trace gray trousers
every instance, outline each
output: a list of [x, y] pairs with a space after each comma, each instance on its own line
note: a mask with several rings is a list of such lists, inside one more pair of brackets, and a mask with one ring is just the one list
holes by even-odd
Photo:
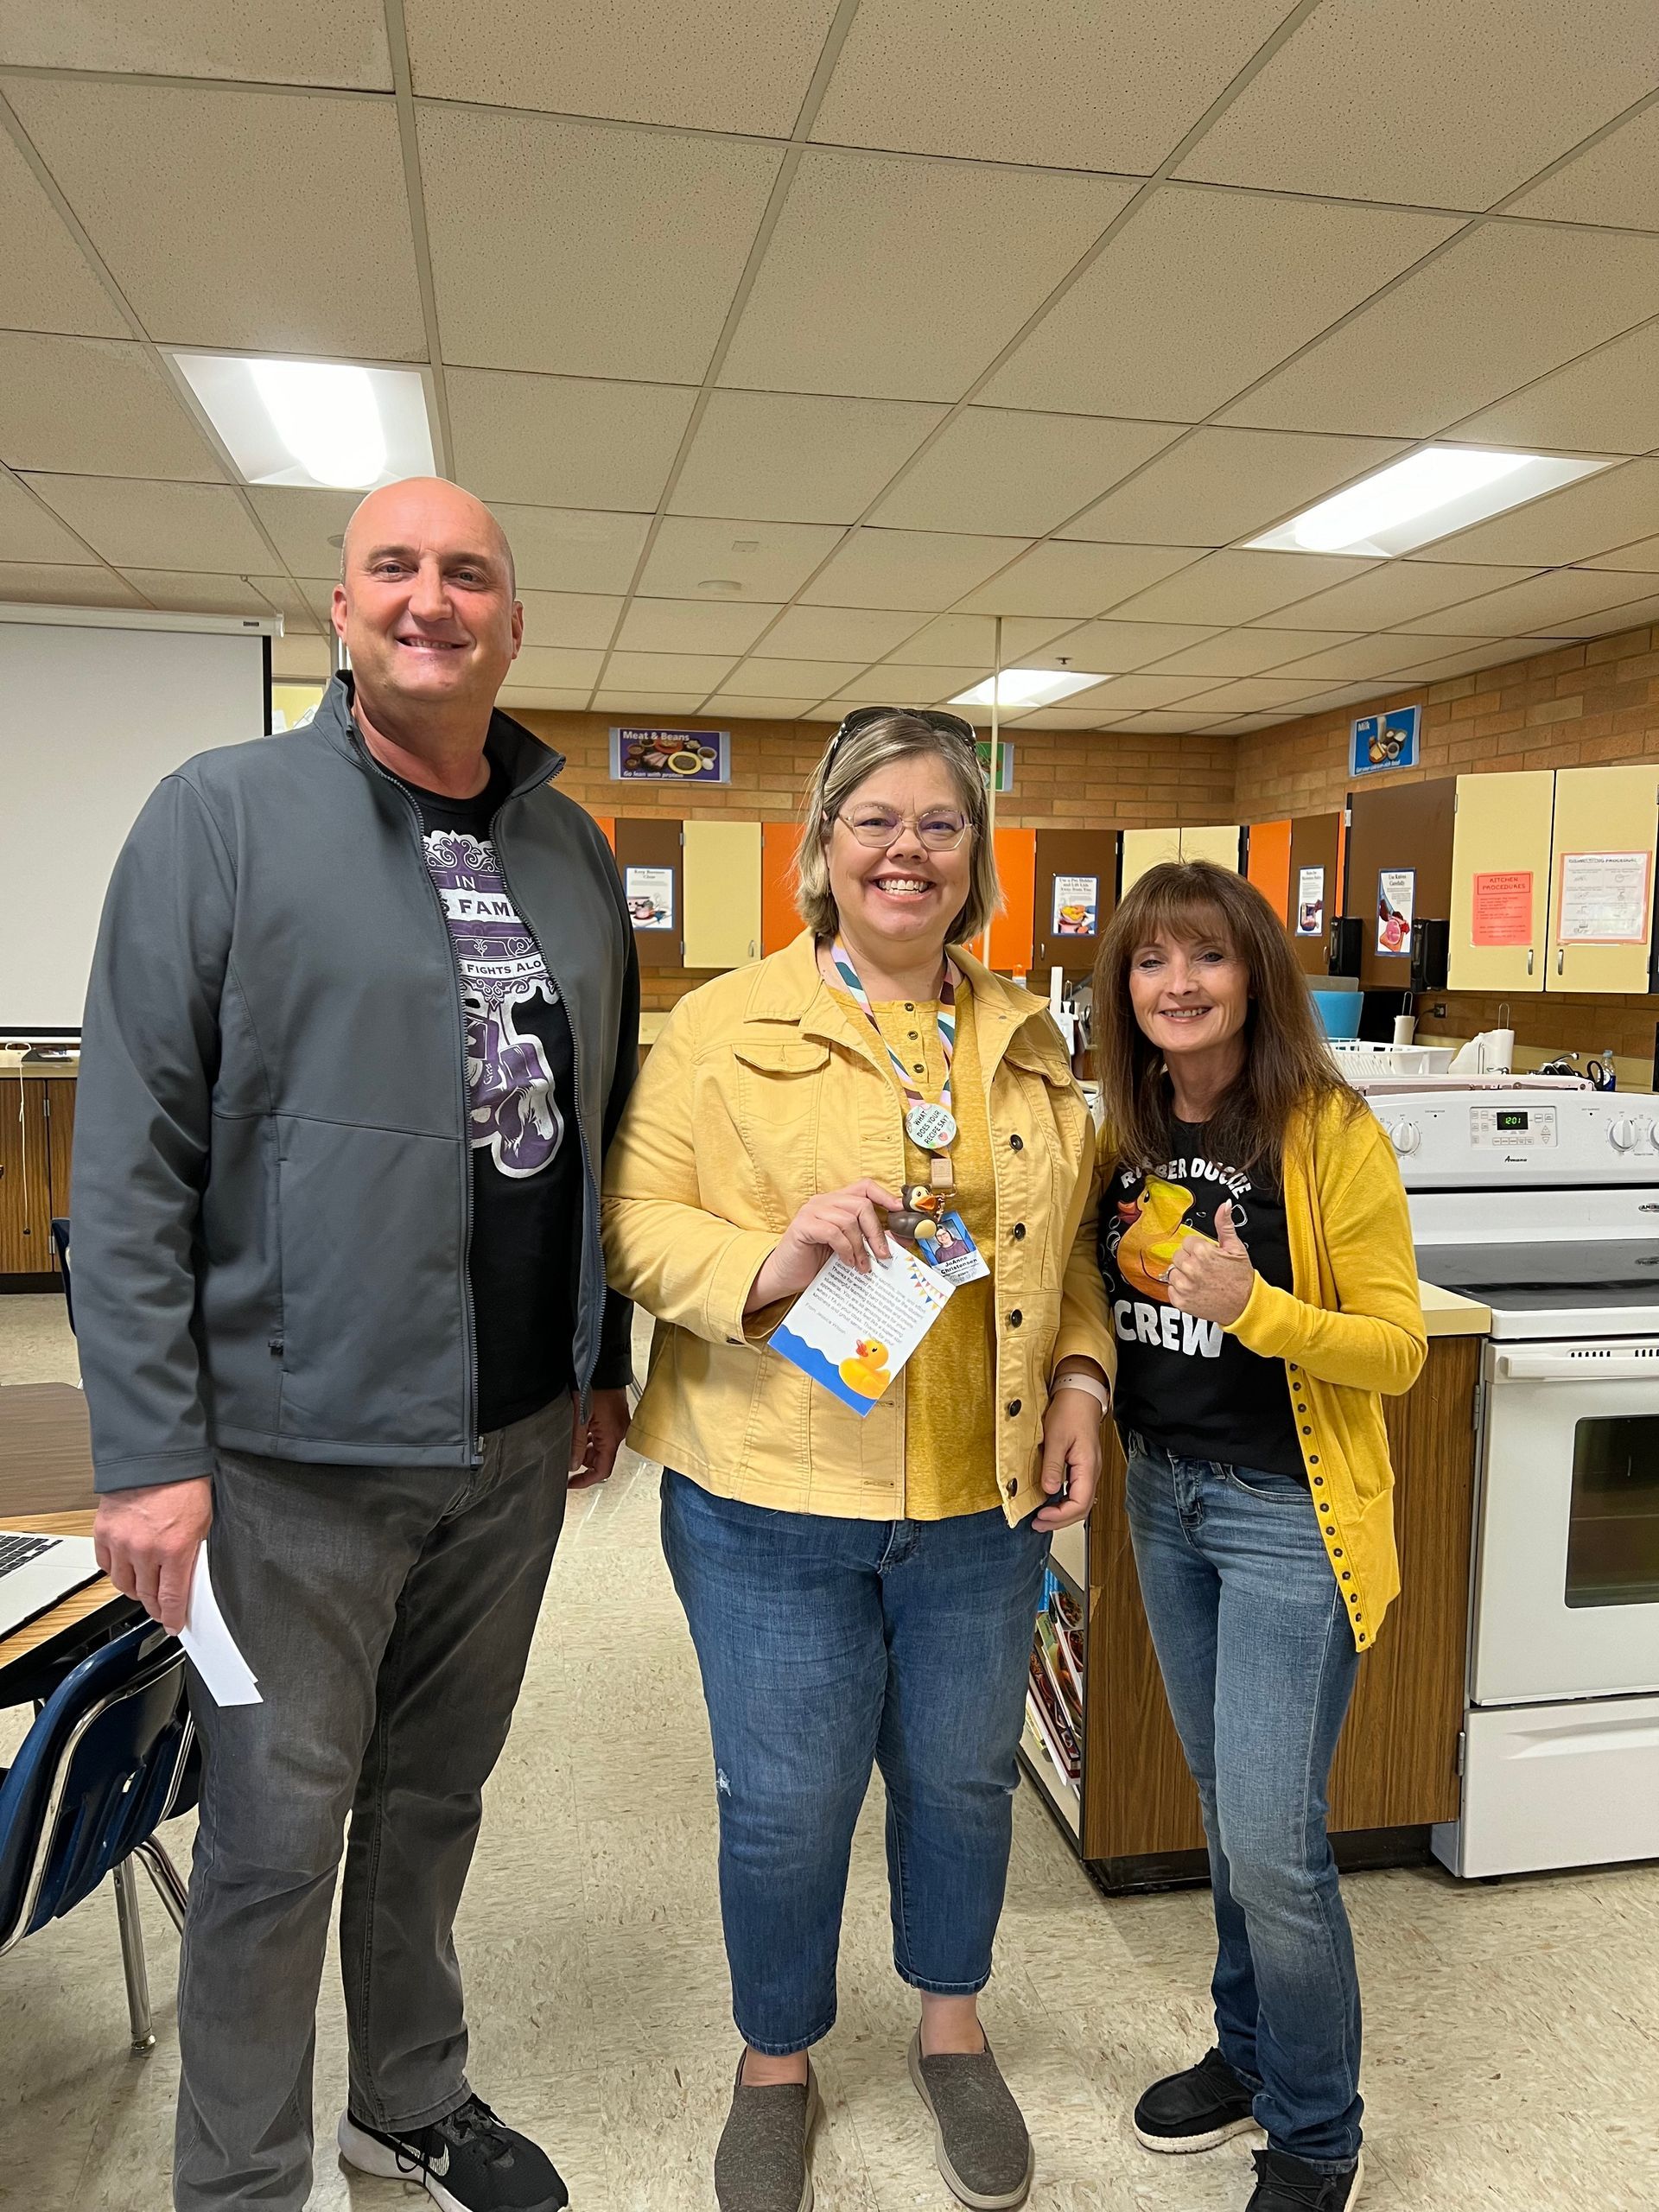
[[467, 2030], [452, 1928], [480, 1829], [481, 1792], [505, 1741], [563, 1516], [571, 1439], [571, 1401], [563, 1395], [539, 1414], [485, 1437], [483, 1463], [473, 1471], [309, 1465], [226, 1453], [219, 1458], [209, 1556], [215, 1592], [260, 1685], [263, 1704], [221, 1710], [193, 1678], [193, 1706], [206, 1763], [178, 1997], [181, 2073], [175, 2148], [175, 2202], [179, 2212], [258, 2206], [269, 2212], [302, 2212], [311, 2188], [315, 2012], [348, 1812], [340, 1929], [353, 2113], [377, 2127], [404, 2130], [438, 2120], [466, 2100]]

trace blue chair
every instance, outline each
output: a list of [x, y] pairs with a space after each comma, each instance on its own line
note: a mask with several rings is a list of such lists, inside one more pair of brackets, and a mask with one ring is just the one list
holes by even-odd
[[152, 1622], [124, 1632], [74, 1667], [43, 1704], [12, 1765], [0, 1781], [0, 1955], [81, 1902], [110, 1873], [114, 1882], [134, 2050], [149, 2050], [154, 2045], [136, 1872], [142, 1864], [181, 1932], [187, 1896], [184, 1882], [154, 1834], [160, 1821], [195, 1802], [197, 1767], [195, 1738], [187, 1702], [184, 1656], [177, 1641]]

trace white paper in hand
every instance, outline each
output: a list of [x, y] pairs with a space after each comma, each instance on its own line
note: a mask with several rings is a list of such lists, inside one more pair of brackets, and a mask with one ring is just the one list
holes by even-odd
[[185, 1623], [179, 1639], [215, 1702], [222, 1707], [264, 1702], [257, 1683], [224, 1618], [211, 1583], [206, 1541], [200, 1548], [192, 1578]]

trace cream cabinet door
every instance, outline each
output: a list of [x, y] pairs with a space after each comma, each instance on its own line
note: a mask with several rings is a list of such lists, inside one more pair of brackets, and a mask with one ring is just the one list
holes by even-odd
[[1185, 861], [1207, 861], [1236, 874], [1238, 870], [1240, 836], [1239, 825], [1183, 826], [1179, 833], [1180, 858]]
[[1122, 831], [1122, 893], [1126, 894], [1136, 880], [1155, 865], [1181, 859], [1181, 831], [1174, 827], [1166, 829], [1132, 830]]
[[1652, 935], [1655, 855], [1659, 847], [1659, 764], [1556, 771], [1550, 927], [1545, 988], [1574, 992], [1646, 993]]
[[683, 960], [688, 969], [731, 969], [759, 957], [760, 948], [762, 879], [762, 834], [760, 823], [687, 818], [683, 828]]
[[1457, 779], [1451, 893], [1448, 987], [1454, 990], [1540, 994], [1545, 988], [1555, 776], [1550, 769], [1461, 776]]

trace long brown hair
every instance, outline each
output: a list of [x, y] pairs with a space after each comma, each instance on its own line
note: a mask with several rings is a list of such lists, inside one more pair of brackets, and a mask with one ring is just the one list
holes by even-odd
[[1138, 950], [1159, 939], [1218, 944], [1246, 967], [1249, 993], [1243, 1068], [1211, 1120], [1209, 1142], [1215, 1154], [1243, 1169], [1281, 1160], [1286, 1135], [1296, 1116], [1337, 1097], [1361, 1108], [1326, 1051], [1305, 979], [1294, 958], [1284, 925], [1260, 892], [1243, 877], [1209, 861], [1160, 863], [1138, 879], [1119, 906], [1104, 932], [1094, 976], [1093, 1014], [1103, 1122], [1123, 1163], [1147, 1168], [1166, 1156], [1170, 1140], [1171, 1094], [1164, 1058], [1136, 1021], [1129, 989], [1129, 969]]

